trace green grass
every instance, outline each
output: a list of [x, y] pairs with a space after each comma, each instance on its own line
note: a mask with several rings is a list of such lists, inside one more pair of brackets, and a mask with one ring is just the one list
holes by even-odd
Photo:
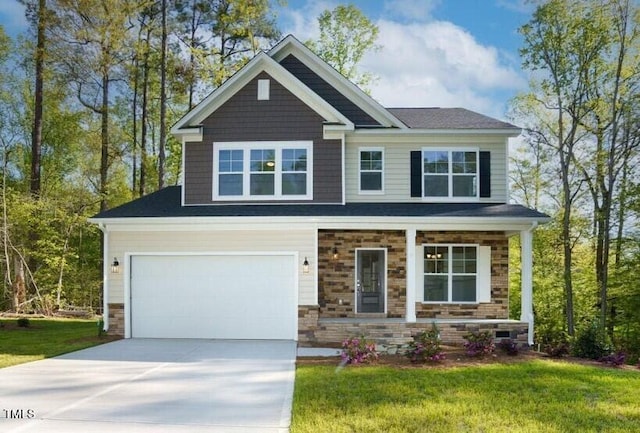
[[29, 319], [30, 324], [29, 328], [21, 328], [16, 326], [16, 319], [2, 319], [0, 330], [0, 368], [51, 357], [104, 343], [114, 339], [106, 336], [98, 337], [98, 328], [96, 320], [48, 319]]
[[557, 432], [625, 432], [640, 431], [640, 371], [603, 368], [546, 360], [532, 360], [509, 364], [493, 364], [469, 367], [443, 368], [397, 368], [381, 366], [349, 367], [339, 370], [330, 366], [299, 366], [296, 375], [291, 433], [316, 432], [508, 432], [512, 433]]

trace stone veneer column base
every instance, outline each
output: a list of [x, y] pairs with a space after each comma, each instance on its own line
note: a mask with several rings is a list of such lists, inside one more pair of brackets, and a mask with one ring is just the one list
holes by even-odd
[[302, 346], [308, 346], [313, 345], [317, 342], [316, 335], [318, 329], [319, 305], [311, 305], [309, 306], [298, 306], [298, 344]]
[[113, 304], [108, 304], [109, 313], [108, 314], [109, 327], [108, 332], [107, 330], [108, 335], [112, 335], [124, 337], [124, 304], [115, 303]]

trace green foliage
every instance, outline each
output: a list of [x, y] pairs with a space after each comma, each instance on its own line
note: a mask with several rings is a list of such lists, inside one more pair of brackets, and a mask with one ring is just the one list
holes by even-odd
[[376, 44], [379, 31], [378, 27], [367, 18], [355, 5], [339, 5], [331, 11], [327, 10], [322, 12], [318, 19], [320, 34], [318, 41], [307, 41], [306, 45], [320, 57], [333, 67], [341, 74], [366, 90], [376, 77], [369, 73], [362, 73], [358, 71], [358, 65], [366, 53], [370, 51], [376, 51], [380, 49]]
[[493, 336], [490, 331], [483, 331], [481, 332], [470, 332], [463, 337], [465, 340], [464, 347], [468, 356], [475, 357], [484, 356], [493, 353], [495, 349], [495, 346]]
[[431, 330], [425, 330], [413, 336], [413, 341], [409, 343], [409, 347], [405, 355], [413, 362], [439, 361], [445, 358], [445, 356], [440, 347], [440, 334], [435, 323], [433, 323]]
[[612, 353], [612, 344], [605, 330], [596, 319], [586, 323], [578, 329], [572, 345], [572, 354], [579, 357], [598, 360]]

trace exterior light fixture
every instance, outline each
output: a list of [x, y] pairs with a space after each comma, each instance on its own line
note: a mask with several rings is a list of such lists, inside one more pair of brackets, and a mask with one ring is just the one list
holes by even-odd
[[302, 270], [304, 274], [309, 273], [309, 262], [306, 256], [305, 258], [302, 265]]
[[338, 250], [335, 246], [332, 251], [332, 256], [333, 260], [338, 260], [339, 256]]
[[115, 256], [113, 262], [111, 265], [111, 272], [114, 273], [118, 274], [120, 270], [120, 266], [119, 262]]

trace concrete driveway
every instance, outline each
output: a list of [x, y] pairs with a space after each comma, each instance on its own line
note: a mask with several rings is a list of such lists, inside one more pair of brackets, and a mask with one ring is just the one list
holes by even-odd
[[63, 432], [67, 433], [120, 432], [162, 433], [185, 432], [287, 432], [289, 427], [295, 370], [296, 343], [292, 341], [161, 340], [154, 339], [127, 339], [41, 361], [0, 369], [0, 432]]

